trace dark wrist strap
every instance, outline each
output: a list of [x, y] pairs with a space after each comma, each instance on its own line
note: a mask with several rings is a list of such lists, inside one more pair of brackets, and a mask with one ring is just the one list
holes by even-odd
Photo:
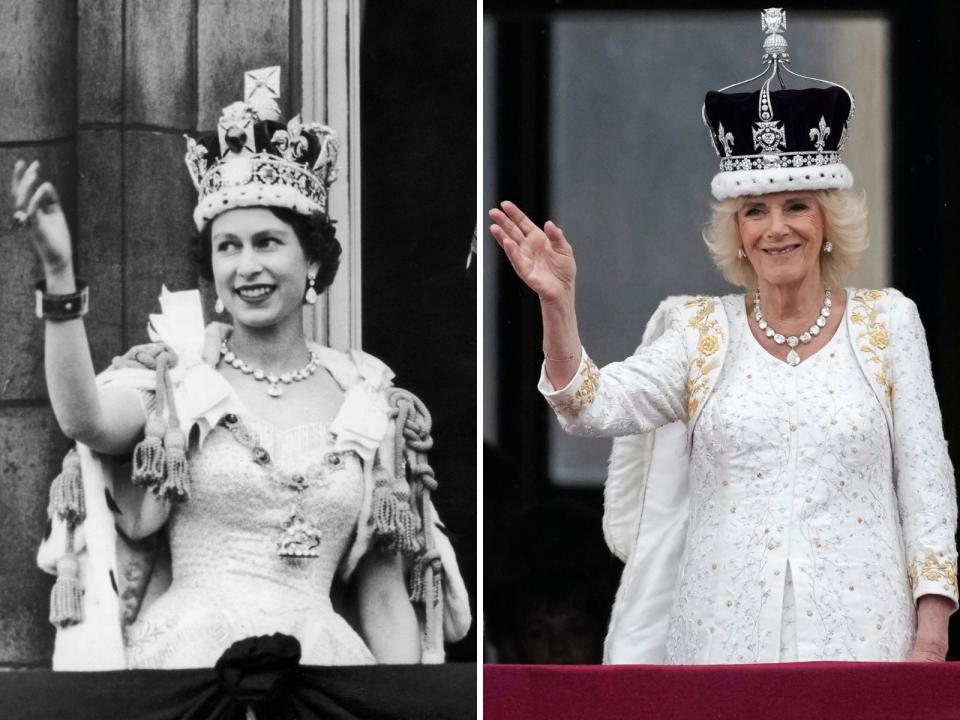
[[39, 281], [36, 285], [36, 306], [35, 313], [38, 318], [53, 321], [61, 321], [79, 318], [87, 314], [89, 307], [89, 289], [86, 283], [76, 279], [77, 292], [55, 295], [46, 293], [46, 281]]

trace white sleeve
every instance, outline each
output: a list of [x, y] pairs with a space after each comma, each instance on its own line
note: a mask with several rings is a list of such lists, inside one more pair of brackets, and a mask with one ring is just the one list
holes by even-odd
[[915, 304], [902, 296], [893, 296], [895, 313], [891, 313], [893, 340], [890, 345], [893, 377], [893, 407], [895, 438], [894, 457], [896, 485], [908, 571], [915, 599], [926, 594], [943, 595], [957, 603], [957, 554], [955, 540], [957, 510], [954, 474], [943, 433], [940, 410], [934, 386], [925, 334]]
[[686, 383], [688, 374], [687, 370], [685, 340], [680, 313], [674, 309], [670, 324], [656, 340], [637, 349], [636, 353], [623, 361], [609, 364], [599, 370], [584, 350], [577, 373], [567, 386], [557, 391], [547, 379], [544, 365], [537, 387], [551, 406], [565, 431], [582, 436], [619, 436], [647, 432], [672, 421], [687, 421]]

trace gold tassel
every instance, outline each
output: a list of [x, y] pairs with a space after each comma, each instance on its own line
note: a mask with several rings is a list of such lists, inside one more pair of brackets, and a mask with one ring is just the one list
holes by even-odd
[[75, 449], [71, 449], [65, 456], [63, 460], [61, 473], [54, 479], [50, 489], [48, 515], [52, 518], [56, 516], [73, 527], [84, 521], [86, 512], [84, 495], [81, 476], [79, 455]]
[[83, 608], [83, 592], [79, 579], [79, 564], [75, 555], [68, 552], [57, 561], [57, 579], [51, 591], [49, 621], [60, 628], [82, 622]]
[[173, 501], [187, 501], [189, 494], [189, 473], [186, 455], [186, 439], [183, 432], [177, 427], [170, 427], [167, 432], [164, 439], [166, 474], [158, 489], [162, 496]]
[[136, 445], [133, 455], [133, 466], [131, 479], [134, 484], [152, 486], [158, 484], [163, 480], [166, 460], [162, 439], [166, 429], [163, 419], [157, 414], [153, 414], [147, 419], [144, 440]]

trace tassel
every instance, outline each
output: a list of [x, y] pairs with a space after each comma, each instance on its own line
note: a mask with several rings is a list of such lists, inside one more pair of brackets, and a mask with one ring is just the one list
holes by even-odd
[[392, 491], [390, 478], [382, 468], [375, 482], [373, 494], [373, 508], [372, 512], [373, 528], [373, 536], [379, 538], [391, 538], [395, 536], [398, 525], [398, 514], [399, 510], [396, 496]]
[[175, 501], [187, 501], [189, 494], [189, 473], [186, 455], [186, 439], [183, 432], [177, 427], [170, 427], [167, 432], [164, 439], [164, 443], [166, 466], [166, 476], [158, 487], [158, 491], [164, 498]]
[[396, 527], [397, 547], [402, 553], [411, 554], [418, 552], [421, 548], [417, 537], [418, 525], [417, 518], [411, 509], [406, 498], [398, 498], [398, 515]]
[[163, 419], [155, 413], [147, 419], [144, 440], [137, 444], [134, 450], [131, 480], [136, 485], [144, 485], [151, 486], [161, 482], [164, 478], [165, 460], [165, 454], [162, 439], [166, 428]]
[[[432, 551], [424, 554], [417, 558], [411, 571], [408, 582], [409, 598], [414, 603], [421, 602], [435, 607], [440, 597], [442, 564], [438, 551]], [[432, 577], [429, 589], [433, 591], [431, 597], [427, 596], [428, 586], [426, 580], [427, 570], [432, 570]]]
[[75, 449], [71, 449], [65, 456], [62, 465], [62, 471], [54, 480], [51, 486], [48, 510], [48, 514], [51, 518], [55, 516], [66, 522], [69, 526], [74, 527], [84, 521], [86, 512], [84, 495], [81, 477], [79, 456]]
[[75, 554], [67, 553], [57, 561], [57, 580], [53, 587], [51, 592], [49, 621], [54, 625], [60, 628], [82, 622], [83, 606], [82, 608], [83, 592], [79, 579], [79, 564]]
[[423, 571], [424, 573], [422, 557], [417, 559], [409, 575], [408, 584], [409, 598], [411, 602], [416, 603], [423, 601], [423, 586], [424, 584]]
[[388, 551], [409, 554], [417, 553], [421, 548], [418, 538], [419, 522], [409, 503], [409, 491], [405, 482], [397, 482], [392, 488], [389, 476], [383, 475], [375, 482], [373, 505], [373, 534]]

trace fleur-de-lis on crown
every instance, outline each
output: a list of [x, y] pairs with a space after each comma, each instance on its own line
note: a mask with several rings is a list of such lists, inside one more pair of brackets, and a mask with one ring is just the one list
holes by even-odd
[[185, 157], [185, 161], [195, 189], [200, 190], [200, 181], [207, 169], [209, 164], [207, 157], [207, 149], [202, 145], [189, 136], [184, 135], [187, 142], [187, 151]]
[[725, 132], [721, 122], [718, 129], [717, 137], [723, 148], [724, 154], [727, 158], [731, 155], [732, 151], [731, 145], [734, 141], [733, 133]]
[[278, 130], [272, 136], [271, 141], [286, 161], [294, 162], [301, 158], [308, 149], [308, 141], [302, 134], [303, 128], [299, 114], [287, 122], [287, 130]]
[[328, 126], [318, 122], [312, 122], [307, 125], [305, 129], [313, 133], [318, 139], [320, 143], [320, 150], [312, 169], [320, 177], [322, 181], [328, 185], [337, 180], [338, 172], [337, 162], [340, 148], [340, 143], [336, 132]]
[[815, 149], [819, 152], [823, 151], [827, 137], [831, 134], [831, 130], [827, 125], [824, 116], [821, 116], [818, 128], [811, 128], [809, 134], [810, 140], [815, 142]]

